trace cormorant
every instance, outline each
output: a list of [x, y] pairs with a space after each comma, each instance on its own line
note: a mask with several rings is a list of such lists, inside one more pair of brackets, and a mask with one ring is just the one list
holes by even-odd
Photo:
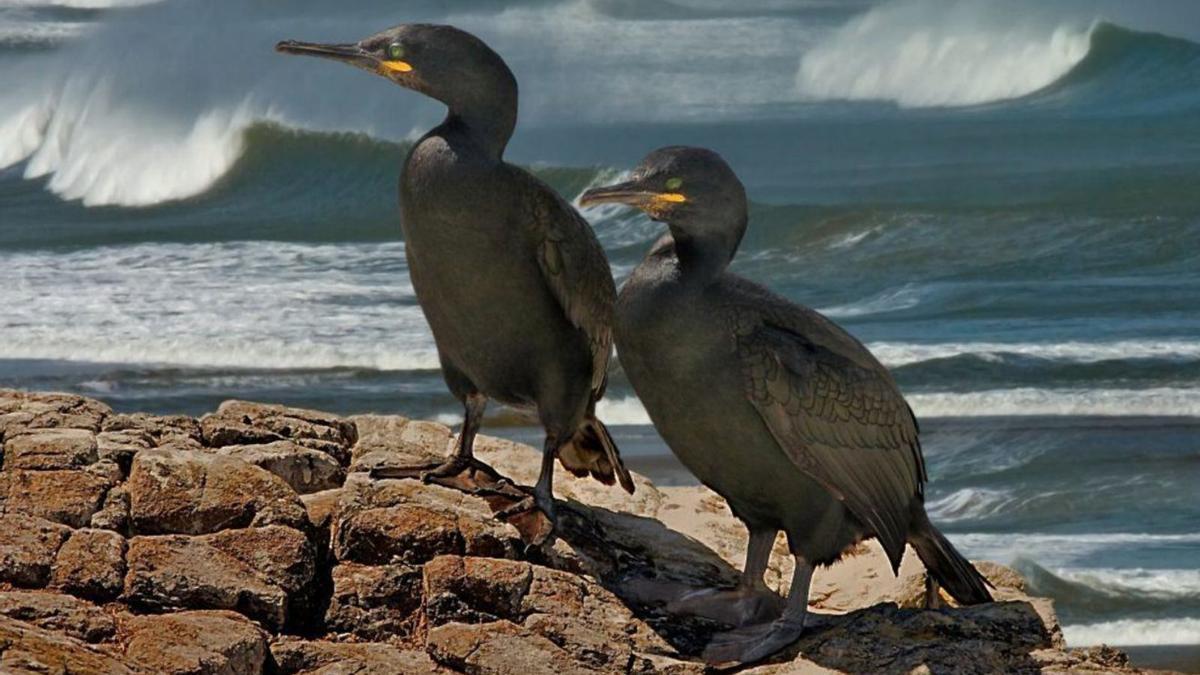
[[[516, 408], [535, 411], [546, 433], [541, 471], [533, 495], [508, 512], [538, 507], [554, 522], [552, 480], [555, 457], [575, 475], [591, 475], [609, 486], [617, 481], [631, 494], [635, 487], [606, 428], [595, 416], [595, 405], [604, 392], [612, 343], [611, 323], [616, 290], [605, 255], [586, 220], [546, 184], [502, 158], [517, 119], [517, 81], [502, 58], [478, 38], [453, 26], [405, 23], [352, 44], [278, 43], [277, 51], [335, 59], [363, 69], [444, 103], [449, 109], [444, 121], [415, 143], [405, 161], [400, 182], [401, 223], [412, 284], [435, 339], [445, 382], [465, 408], [464, 423], [452, 456], [421, 475], [426, 481], [450, 478], [469, 469], [500, 477], [473, 456], [473, 443], [489, 397]], [[395, 477], [412, 472], [379, 470], [376, 477]]]
[[706, 649], [705, 658], [714, 663], [759, 661], [790, 645], [802, 634], [813, 566], [831, 564], [862, 539], [877, 536], [896, 572], [907, 543], [913, 546], [933, 577], [964, 605], [992, 600], [983, 577], [928, 520], [924, 506], [925, 470], [916, 419], [886, 368], [856, 339], [818, 312], [794, 303], [726, 270], [749, 223], [744, 185], [717, 153], [699, 148], [667, 147], [648, 154], [627, 182], [585, 191], [580, 204], [622, 203], [639, 208], [670, 227], [623, 286], [617, 302], [615, 336], [621, 364], [659, 432], [681, 462], [706, 485], [723, 496], [750, 533], [746, 564], [739, 586], [734, 591], [693, 593], [681, 605], [709, 616], [735, 616], [739, 625], [761, 620], [762, 596], [770, 594], [762, 579], [778, 530], [785, 531], [796, 565], [785, 609], [778, 619], [717, 635]]

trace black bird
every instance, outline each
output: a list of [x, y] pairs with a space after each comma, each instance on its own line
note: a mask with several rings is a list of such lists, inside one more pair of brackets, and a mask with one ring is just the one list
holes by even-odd
[[622, 366], [660, 433], [679, 459], [705, 484], [724, 497], [750, 534], [743, 579], [734, 591], [693, 594], [681, 605], [698, 613], [735, 618], [730, 623], [751, 623], [767, 589], [762, 579], [778, 530], [785, 531], [796, 566], [785, 610], [778, 619], [718, 635], [707, 648], [704, 657], [714, 663], [758, 661], [793, 643], [802, 633], [813, 566], [831, 564], [863, 538], [878, 537], [896, 572], [907, 543], [913, 546], [935, 580], [963, 604], [991, 601], [986, 581], [928, 520], [924, 506], [925, 470], [915, 418], [886, 368], [856, 339], [822, 315], [727, 271], [749, 222], [744, 186], [719, 155], [703, 148], [667, 147], [647, 155], [628, 182], [586, 191], [580, 204], [622, 203], [637, 207], [669, 225], [669, 234], [656, 243], [622, 289], [617, 302], [615, 335]]
[[[473, 444], [488, 398], [536, 413], [545, 430], [544, 455], [533, 499], [526, 498], [513, 512], [537, 506], [554, 521], [552, 480], [555, 457], [575, 475], [591, 475], [607, 485], [618, 481], [631, 494], [635, 487], [605, 426], [595, 417], [595, 405], [604, 392], [612, 343], [611, 323], [616, 290], [603, 249], [585, 220], [551, 188], [527, 172], [504, 161], [503, 152], [514, 130], [518, 111], [516, 79], [501, 57], [477, 37], [451, 26], [406, 23], [352, 44], [318, 44], [284, 40], [275, 47], [280, 52], [329, 58], [353, 65], [444, 103], [449, 110], [443, 122], [416, 142], [405, 161], [400, 182], [400, 203], [406, 255], [414, 289], [434, 336], [446, 384], [465, 407], [465, 420], [452, 456], [423, 474], [426, 480], [446, 479], [471, 469], [499, 476], [473, 456]], [[409, 474], [380, 470], [377, 478]]]

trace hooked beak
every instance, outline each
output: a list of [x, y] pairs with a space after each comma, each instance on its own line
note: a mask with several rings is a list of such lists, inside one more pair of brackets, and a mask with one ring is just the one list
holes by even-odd
[[407, 73], [413, 70], [412, 66], [407, 62], [399, 60], [382, 60], [366, 51], [356, 44], [324, 44], [285, 40], [276, 44], [276, 51], [287, 54], [312, 56], [336, 60], [386, 76], [396, 73]]
[[655, 219], [661, 219], [667, 217], [674, 207], [687, 201], [686, 196], [678, 192], [663, 192], [647, 189], [636, 180], [587, 190], [580, 198], [580, 205], [584, 207], [612, 203], [619, 203], [635, 207], [645, 212]]
[[616, 203], [624, 204], [641, 208], [652, 200], [655, 193], [641, 189], [636, 181], [628, 181], [612, 185], [593, 188], [584, 192], [580, 199], [580, 205], [585, 207], [603, 204]]
[[278, 52], [289, 54], [313, 56], [355, 63], [369, 60], [374, 62], [374, 58], [367, 54], [356, 44], [327, 44], [303, 42], [292, 40], [278, 42], [275, 48]]

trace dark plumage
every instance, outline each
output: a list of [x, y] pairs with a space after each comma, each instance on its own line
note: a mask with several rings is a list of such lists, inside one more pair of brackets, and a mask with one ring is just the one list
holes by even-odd
[[712, 661], [753, 662], [791, 644], [802, 632], [812, 566], [832, 563], [863, 538], [878, 537], [894, 568], [898, 568], [906, 543], [912, 544], [934, 577], [961, 603], [990, 601], [984, 579], [928, 521], [923, 504], [925, 473], [916, 420], [889, 373], [861, 343], [818, 312], [798, 305], [726, 270], [748, 225], [744, 186], [718, 154], [698, 148], [668, 147], [649, 154], [628, 182], [585, 192], [582, 204], [617, 202], [633, 205], [668, 223], [671, 234], [658, 241], [622, 289], [618, 300], [615, 333], [622, 366], [658, 429], [675, 454], [705, 484], [726, 498], [734, 514], [746, 524], [751, 534], [743, 580], [734, 592], [694, 594], [679, 606], [740, 623], [759, 618], [771, 605], [762, 578], [777, 531], [784, 530], [797, 564], [786, 611], [775, 621], [721, 635], [706, 653]]
[[476, 37], [450, 26], [414, 24], [398, 26], [350, 45], [324, 45], [289, 41], [278, 44], [278, 51], [334, 58], [364, 69], [447, 104], [446, 120], [418, 140], [406, 158], [400, 183], [400, 203], [407, 258], [414, 289], [434, 335], [447, 386], [465, 407], [465, 421], [453, 456], [424, 475], [428, 479], [445, 478], [470, 468], [496, 474], [472, 456], [472, 447], [488, 398], [535, 412], [546, 431], [542, 469], [535, 491], [535, 503], [553, 519], [552, 476], [555, 456], [571, 471], [633, 491], [633, 484], [604, 425], [594, 415], [595, 405], [604, 392], [612, 343], [611, 326], [615, 289], [603, 250], [585, 220], [554, 191], [529, 173], [503, 161], [503, 152], [513, 132], [517, 115], [517, 82], [502, 58]]

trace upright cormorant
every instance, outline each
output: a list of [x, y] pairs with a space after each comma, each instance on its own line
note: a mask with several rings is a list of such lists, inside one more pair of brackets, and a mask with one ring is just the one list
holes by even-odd
[[[470, 469], [497, 475], [473, 456], [473, 444], [488, 398], [536, 413], [545, 430], [544, 455], [533, 499], [526, 498], [519, 508], [538, 507], [554, 521], [552, 480], [555, 457], [575, 475], [591, 475], [607, 485], [618, 481], [631, 494], [635, 487], [606, 428], [595, 416], [595, 405], [604, 392], [612, 343], [611, 323], [616, 292], [605, 254], [585, 219], [547, 185], [502, 158], [517, 119], [517, 81], [501, 57], [475, 36], [450, 26], [407, 23], [351, 44], [278, 43], [277, 51], [335, 59], [363, 69], [444, 103], [449, 109], [444, 121], [416, 142], [405, 161], [400, 182], [401, 223], [412, 284], [435, 339], [445, 382], [465, 408], [463, 428], [451, 456], [422, 475], [427, 480], [445, 479]], [[406, 475], [383, 470], [377, 476]]]
[[660, 433], [679, 459], [705, 484], [724, 497], [750, 531], [746, 565], [737, 590], [693, 595], [683, 604], [700, 613], [737, 617], [735, 624], [760, 620], [754, 612], [720, 611], [764, 605], [751, 600], [768, 592], [762, 579], [777, 532], [783, 530], [796, 563], [786, 608], [778, 619], [717, 635], [704, 653], [711, 662], [751, 663], [781, 650], [802, 635], [813, 566], [831, 564], [862, 539], [877, 536], [896, 572], [907, 543], [912, 545], [934, 579], [962, 604], [991, 601], [985, 580], [928, 520], [924, 506], [925, 470], [915, 418], [886, 368], [856, 339], [822, 315], [727, 271], [748, 224], [747, 200], [742, 183], [718, 154], [702, 148], [667, 147], [647, 155], [628, 182], [586, 191], [581, 204], [621, 203], [637, 207], [669, 225], [669, 234], [657, 242], [623, 288], [617, 302], [615, 335], [622, 366]]

